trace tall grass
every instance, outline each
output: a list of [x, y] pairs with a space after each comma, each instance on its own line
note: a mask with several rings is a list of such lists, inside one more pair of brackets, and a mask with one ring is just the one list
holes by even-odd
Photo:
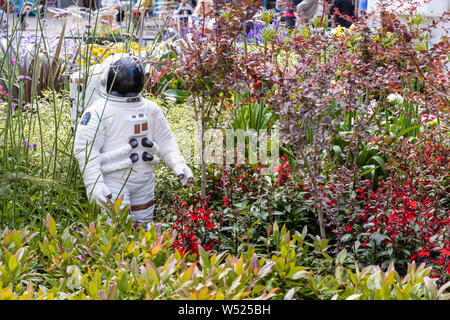
[[[51, 213], [58, 223], [65, 225], [83, 217], [84, 208], [89, 206], [85, 196], [83, 184], [77, 163], [73, 156], [73, 144], [76, 127], [72, 130], [70, 118], [69, 75], [77, 69], [73, 63], [81, 58], [84, 62], [80, 68], [85, 84], [89, 81], [91, 64], [92, 44], [85, 44], [86, 38], [95, 33], [100, 26], [98, 15], [91, 15], [86, 22], [92, 27], [86, 29], [80, 38], [74, 40], [76, 53], [74, 57], [67, 58], [68, 47], [65, 38], [68, 27], [63, 19], [62, 33], [56, 43], [49, 43], [48, 32], [41, 18], [36, 19], [36, 25], [31, 25], [31, 20], [27, 21], [29, 29], [34, 30], [32, 34], [36, 41], [27, 55], [20, 54], [27, 43], [27, 36], [31, 36], [30, 32], [24, 31], [17, 16], [10, 14], [6, 16], [8, 27], [4, 32], [0, 54], [0, 79], [1, 91], [0, 114], [0, 227], [19, 228], [27, 226], [43, 231], [46, 214]], [[135, 33], [134, 27], [130, 20], [125, 22], [126, 28], [123, 32]], [[45, 7], [38, 9], [37, 16], [48, 15]], [[130, 50], [131, 38], [124, 41], [125, 50]], [[80, 95], [84, 96], [86, 85]]]

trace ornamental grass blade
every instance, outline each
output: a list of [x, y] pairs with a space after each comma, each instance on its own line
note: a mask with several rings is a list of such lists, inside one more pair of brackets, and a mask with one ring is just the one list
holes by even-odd
[[64, 20], [63, 26], [61, 32], [58, 43], [56, 47], [55, 52], [51, 66], [52, 75], [55, 75], [55, 73], [57, 69], [58, 63], [57, 61], [59, 58], [61, 51], [62, 44], [65, 36], [66, 20]]

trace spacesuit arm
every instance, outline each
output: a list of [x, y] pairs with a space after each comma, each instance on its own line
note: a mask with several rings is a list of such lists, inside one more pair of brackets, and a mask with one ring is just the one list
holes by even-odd
[[75, 137], [74, 148], [74, 152], [80, 168], [86, 188], [87, 193], [89, 200], [95, 200], [99, 205], [103, 204], [111, 193], [104, 183], [103, 176], [101, 170], [101, 158], [100, 151], [105, 139], [104, 125], [103, 124], [100, 116], [96, 110], [93, 107], [92, 109], [85, 111], [80, 120]]
[[192, 171], [188, 167], [184, 158], [180, 151], [179, 147], [173, 134], [160, 108], [157, 108], [156, 114], [154, 118], [154, 139], [159, 148], [159, 154], [162, 159], [174, 172], [176, 176], [180, 178], [183, 185], [186, 185], [189, 179], [193, 177]]

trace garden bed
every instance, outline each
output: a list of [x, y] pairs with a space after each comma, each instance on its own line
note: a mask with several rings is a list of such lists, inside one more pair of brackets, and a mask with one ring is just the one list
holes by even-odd
[[[416, 299], [449, 299], [450, 274], [449, 121], [448, 71], [449, 37], [433, 45], [427, 40], [433, 26], [423, 26], [423, 17], [412, 12], [405, 23], [389, 15], [376, 27], [370, 27], [364, 17], [350, 28], [329, 29], [327, 19], [319, 19], [289, 32], [273, 21], [273, 11], [263, 11], [262, 24], [248, 31], [241, 22], [251, 20], [255, 11], [229, 4], [218, 10], [214, 33], [202, 25], [165, 43], [149, 42], [140, 48], [146, 69], [146, 85], [143, 96], [157, 103], [162, 109], [195, 176], [188, 188], [182, 188], [176, 176], [162, 163], [155, 167], [157, 211], [147, 230], [132, 225], [127, 219], [128, 208], [120, 209], [121, 198], [102, 209], [87, 200], [78, 164], [73, 155], [73, 141], [76, 128], [69, 119], [73, 97], [69, 97], [68, 76], [75, 70], [86, 70], [115, 52], [139, 52], [138, 37], [125, 36], [120, 43], [95, 44], [61, 37], [47, 40], [47, 50], [37, 50], [41, 39], [18, 32], [6, 37], [1, 55], [0, 120], [0, 299]], [[243, 148], [233, 154], [231, 163], [213, 153], [227, 146], [223, 135], [209, 146], [208, 133], [222, 134], [233, 131], [232, 142], [241, 140]], [[265, 145], [235, 133], [251, 131], [275, 138]], [[213, 164], [201, 161], [203, 153], [217, 160]]]

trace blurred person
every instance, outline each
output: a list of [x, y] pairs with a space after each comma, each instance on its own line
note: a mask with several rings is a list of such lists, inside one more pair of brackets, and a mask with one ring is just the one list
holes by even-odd
[[6, 14], [3, 10], [0, 10], [0, 30], [5, 31], [7, 27], [7, 23]]
[[25, 20], [26, 16], [31, 14], [32, 15], [36, 14], [36, 5], [34, 0], [25, 0], [27, 1], [21, 0], [17, 0], [15, 9], [17, 13], [17, 14], [20, 18], [21, 27], [24, 29], [27, 25]]
[[123, 21], [125, 11], [124, 13], [124, 11], [121, 5], [121, 1], [119, 0], [102, 0], [102, 7], [109, 8], [117, 9], [118, 11], [116, 19], [119, 24], [122, 20]]
[[211, 15], [213, 11], [213, 1], [211, 0], [199, 0], [194, 10], [193, 14], [198, 16], [202, 16], [206, 17]]
[[275, 8], [274, 6], [275, 11], [279, 13], [282, 12], [283, 7], [282, 4], [283, 0], [276, 0], [275, 3]]
[[314, 18], [319, 6], [318, 4], [319, 0], [303, 0], [297, 5], [295, 15], [296, 15], [297, 23], [301, 22], [305, 22], [307, 23]]
[[101, 0], [82, 0], [81, 3], [83, 7], [88, 8], [92, 10], [96, 10], [100, 9], [101, 5]]
[[190, 16], [189, 17], [189, 25], [190, 27], [194, 27], [198, 25], [200, 17], [204, 18], [206, 28], [211, 29], [213, 29], [214, 24], [215, 20], [213, 16], [213, 0], [198, 0], [197, 4], [192, 15]]
[[194, 13], [194, 7], [190, 0], [181, 0], [176, 6], [174, 10], [173, 14], [177, 16], [183, 16], [181, 17], [180, 18], [180, 22], [184, 23], [182, 24], [187, 24], [188, 20], [188, 17]]
[[282, 15], [285, 22], [285, 26], [288, 28], [294, 28], [296, 23], [296, 17], [295, 13], [297, 5], [298, 5], [303, 1], [301, 0], [286, 0], [288, 1], [284, 1], [285, 6], [283, 9], [283, 13]]
[[153, 0], [133, 0], [133, 4], [130, 10], [129, 8], [128, 10], [129, 6], [127, 6], [127, 12], [129, 9], [129, 14], [135, 16], [135, 18], [138, 18], [134, 21], [139, 30], [141, 25], [141, 24], [144, 20], [143, 19], [146, 14], [152, 12], [153, 10]]
[[330, 14], [332, 17], [332, 26], [335, 27], [339, 26], [347, 28], [351, 26], [353, 22], [349, 20], [355, 18], [355, 5], [354, 0], [334, 0], [330, 9]]

